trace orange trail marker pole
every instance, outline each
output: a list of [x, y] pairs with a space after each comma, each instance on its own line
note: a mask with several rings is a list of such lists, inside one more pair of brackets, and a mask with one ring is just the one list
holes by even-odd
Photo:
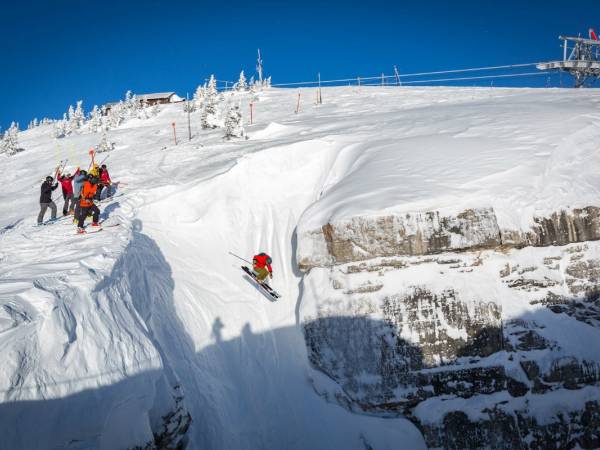
[[176, 125], [174, 121], [172, 124], [171, 124], [173, 128], [174, 140], [175, 145], [177, 145], [176, 129]]
[[298, 114], [300, 105], [300, 99], [301, 95], [302, 94], [298, 93], [297, 98], [297, 103], [295, 113]]

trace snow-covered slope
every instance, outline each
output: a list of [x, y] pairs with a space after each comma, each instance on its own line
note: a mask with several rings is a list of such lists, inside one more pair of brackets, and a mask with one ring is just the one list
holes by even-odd
[[[517, 319], [542, 309], [551, 335], [552, 314], [530, 296], [513, 297], [496, 274], [507, 264], [527, 268], [527, 258], [557, 257], [546, 249], [533, 256], [499, 256], [492, 248], [511, 239], [524, 246], [537, 218], [598, 205], [598, 155], [594, 147], [600, 134], [599, 95], [593, 91], [444, 88], [325, 88], [323, 105], [304, 104], [294, 115], [296, 92], [272, 89], [259, 94], [248, 141], [223, 141], [221, 130], [200, 131], [198, 113], [192, 114], [193, 140], [187, 141], [186, 117], [180, 104], [164, 106], [159, 116], [146, 120], [131, 120], [109, 134], [117, 146], [107, 161], [113, 179], [122, 182], [118, 197], [102, 205], [104, 218], [120, 225], [91, 236], [75, 236], [71, 224], [34, 228], [40, 182], [62, 158], [74, 166], [87, 164], [87, 150], [100, 141], [99, 135], [84, 133], [55, 141], [47, 125], [20, 134], [20, 143], [27, 151], [0, 161], [5, 186], [0, 195], [0, 356], [5, 363], [0, 370], [0, 421], [7, 426], [0, 448], [126, 448], [151, 442], [153, 433], [185, 441], [192, 448], [376, 448], [425, 448], [424, 432], [430, 444], [444, 415], [441, 397], [430, 398], [437, 415], [411, 409], [412, 425], [395, 406], [381, 407], [382, 401], [399, 403], [412, 388], [388, 379], [384, 391], [380, 387], [381, 324], [398, 319], [378, 312], [380, 305], [422, 283], [438, 295], [456, 285], [455, 305], [488, 326]], [[242, 262], [229, 252], [248, 258], [258, 251], [268, 251], [275, 260], [273, 285], [284, 297], [272, 303], [239, 270]], [[595, 347], [580, 352], [581, 342], [598, 338], [597, 327], [567, 318], [568, 331], [557, 337], [564, 355], [600, 361]], [[472, 247], [487, 247], [483, 267], [464, 254], [446, 257], [459, 275], [439, 278], [440, 262], [411, 256]], [[435, 347], [423, 352], [430, 367], [454, 358], [453, 347], [441, 350], [399, 320], [395, 326], [404, 342]], [[470, 335], [463, 328], [450, 326], [446, 330], [457, 342]], [[591, 243], [581, 260], [590, 261], [600, 257]], [[583, 217], [583, 228], [593, 236], [598, 223]], [[179, 145], [173, 146], [171, 122], [177, 122]], [[394, 255], [401, 259], [384, 263], [378, 258]], [[482, 300], [497, 304], [481, 311]], [[301, 98], [312, 98], [313, 91], [305, 90]], [[340, 338], [351, 345], [340, 350]], [[246, 111], [249, 99], [240, 95]], [[472, 418], [482, 413], [474, 405]], [[473, 263], [474, 271], [460, 269]], [[582, 406], [573, 399], [571, 409]]]

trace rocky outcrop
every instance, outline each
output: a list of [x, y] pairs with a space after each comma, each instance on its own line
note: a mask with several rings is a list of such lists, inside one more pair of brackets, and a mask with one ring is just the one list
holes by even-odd
[[326, 224], [319, 230], [313, 230], [307, 233], [304, 238], [319, 242], [309, 248], [322, 248], [327, 250], [327, 255], [319, 255], [312, 252], [304, 252], [302, 246], [298, 249], [298, 264], [303, 269], [326, 264], [337, 264], [370, 259], [375, 257], [405, 255], [419, 255], [434, 254], [446, 251], [470, 248], [492, 248], [500, 245], [500, 232], [493, 208], [466, 210], [455, 216], [441, 216], [438, 212], [412, 213], [403, 215], [371, 216], [361, 216]]
[[[339, 391], [315, 384], [317, 392], [351, 410], [386, 416], [404, 415], [416, 423], [431, 448], [574, 448], [595, 448], [600, 400], [600, 358], [588, 351], [578, 352], [570, 339], [589, 324], [592, 332], [600, 323], [594, 314], [600, 276], [600, 243], [591, 242], [551, 248], [512, 249], [501, 253], [493, 250], [418, 256], [387, 256], [315, 269], [306, 276], [302, 320], [311, 365], [336, 382]], [[547, 311], [570, 314], [558, 319]], [[504, 313], [502, 305], [509, 305], [509, 314]]]
[[298, 265], [302, 270], [366, 260], [379, 257], [431, 255], [443, 252], [514, 247], [563, 245], [600, 239], [600, 208], [592, 206], [556, 212], [547, 217], [533, 217], [534, 225], [528, 230], [500, 229], [493, 208], [468, 209], [454, 216], [450, 215], [444, 216], [436, 211], [398, 215], [370, 216], [358, 216], [325, 224], [320, 229], [303, 231], [297, 254]]
[[551, 420], [544, 422], [539, 421], [526, 409], [511, 412], [507, 412], [500, 408], [493, 408], [486, 412], [485, 417], [481, 420], [472, 420], [464, 411], [454, 411], [446, 414], [440, 424], [420, 426], [429, 447], [449, 449], [565, 449], [579, 448], [590, 449], [600, 448], [600, 401], [588, 401], [583, 409], [553, 416]]
[[459, 300], [458, 295], [453, 289], [448, 289], [436, 295], [426, 289], [417, 287], [409, 293], [387, 297], [383, 300], [382, 307], [383, 316], [386, 323], [390, 324], [398, 335], [410, 335], [412, 343], [418, 345], [422, 355], [422, 364], [426, 367], [452, 361], [461, 356], [487, 356], [502, 349], [502, 335], [500, 321], [500, 307], [492, 302], [477, 302], [469, 304]]
[[566, 211], [565, 210], [553, 213], [550, 217], [534, 217], [535, 224], [530, 231], [521, 232], [517, 231], [502, 231], [502, 240], [505, 245], [524, 246], [539, 246], [564, 245], [572, 243], [596, 240], [600, 239], [600, 208], [593, 206], [589, 206], [583, 208]]

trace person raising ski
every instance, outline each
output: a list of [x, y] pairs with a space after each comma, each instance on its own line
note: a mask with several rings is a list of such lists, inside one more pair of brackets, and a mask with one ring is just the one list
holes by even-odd
[[40, 212], [38, 216], [37, 221], [38, 225], [42, 225], [44, 216], [47, 209], [50, 208], [51, 210], [51, 220], [56, 220], [57, 211], [57, 207], [52, 198], [52, 192], [58, 187], [58, 183], [51, 185], [54, 180], [52, 176], [47, 176], [45, 180], [41, 185], [40, 206]]
[[253, 257], [253, 271], [255, 275], [258, 282], [262, 284], [268, 275], [272, 280], [273, 274], [271, 265], [272, 261], [271, 257], [267, 253], [262, 252]]
[[100, 210], [94, 203], [94, 198], [99, 180], [95, 177], [91, 177], [90, 179], [84, 182], [80, 199], [80, 208], [78, 220], [78, 228], [77, 232], [80, 234], [85, 233], [84, 224], [86, 218], [90, 213], [93, 214], [92, 221], [92, 227], [99, 227], [98, 219], [99, 221]]
[[77, 224], [78, 222], [80, 209], [80, 197], [84, 182], [87, 180], [88, 176], [87, 171], [78, 169], [75, 176], [73, 180], [73, 194], [74, 214], [74, 223]]
[[72, 214], [74, 209], [73, 192], [73, 187], [72, 182], [77, 172], [72, 177], [70, 173], [63, 175], [58, 171], [57, 179], [60, 183], [62, 188], [62, 192], [64, 201], [63, 212], [63, 216], [66, 216], [68, 214]]

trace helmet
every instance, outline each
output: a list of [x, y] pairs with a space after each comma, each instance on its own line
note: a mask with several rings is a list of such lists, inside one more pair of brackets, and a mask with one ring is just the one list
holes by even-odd
[[104, 169], [106, 169], [106, 165], [104, 164], [102, 164], [101, 168]]
[[90, 183], [94, 184], [98, 184], [99, 183], [99, 179], [96, 177], [92, 177], [89, 179]]
[[48, 182], [52, 182], [53, 181], [53, 177], [51, 176], [47, 176], [45, 180]]
[[71, 175], [69, 171], [68, 173], [66, 173], [65, 177], [66, 175], [66, 177], [70, 177]]

